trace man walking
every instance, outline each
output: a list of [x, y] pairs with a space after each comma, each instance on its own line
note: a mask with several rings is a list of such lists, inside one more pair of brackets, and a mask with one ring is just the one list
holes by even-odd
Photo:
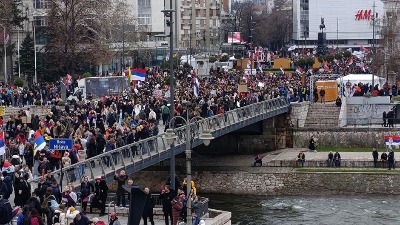
[[323, 87], [322, 88], [320, 91], [321, 103], [322, 105], [322, 103], [325, 104], [325, 91]]

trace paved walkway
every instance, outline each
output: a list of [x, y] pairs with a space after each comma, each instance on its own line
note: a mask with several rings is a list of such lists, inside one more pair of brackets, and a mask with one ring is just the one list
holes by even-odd
[[[194, 153], [192, 155], [193, 166], [218, 167], [248, 167], [253, 165], [254, 161], [255, 155], [229, 155], [223, 156], [201, 155]], [[270, 152], [261, 153], [264, 157], [263, 162], [279, 161], [284, 160], [296, 160], [297, 156], [300, 151], [305, 151], [306, 160], [327, 160], [329, 152], [312, 152], [305, 148], [289, 148]], [[372, 160], [372, 148], [370, 152], [339, 152], [343, 160], [361, 161]], [[177, 161], [177, 165], [185, 166], [185, 159], [179, 158]]]

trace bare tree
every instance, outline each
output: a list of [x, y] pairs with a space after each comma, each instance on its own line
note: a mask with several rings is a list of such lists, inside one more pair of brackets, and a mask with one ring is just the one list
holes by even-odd
[[392, 72], [398, 73], [400, 70], [400, 17], [398, 13], [400, 12], [398, 8], [394, 8], [392, 9], [388, 9], [385, 17], [384, 24], [382, 31], [383, 38], [381, 42], [384, 51], [382, 52], [384, 60], [384, 64], [386, 68], [385, 73], [394, 71]]
[[115, 28], [119, 26], [126, 20], [129, 22], [131, 13], [126, 6], [126, 13], [121, 5], [125, 4], [126, 0], [119, 0], [115, 1], [109, 0], [52, 0], [52, 7], [47, 17], [48, 25], [46, 34], [49, 42], [46, 46], [46, 50], [49, 60], [53, 60], [54, 65], [58, 65], [59, 70], [73, 75], [75, 72], [88, 65], [96, 65], [109, 60], [113, 57], [113, 53], [109, 50], [110, 44], [115, 42]]

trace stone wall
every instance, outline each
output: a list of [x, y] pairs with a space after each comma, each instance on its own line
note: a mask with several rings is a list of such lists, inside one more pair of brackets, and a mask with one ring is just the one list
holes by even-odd
[[[199, 196], [205, 193], [217, 193], [240, 194], [246, 195], [250, 194], [255, 195], [318, 195], [341, 194], [400, 194], [400, 187], [397, 185], [400, 181], [400, 174], [388, 173], [268, 173], [268, 168], [262, 168], [259, 170], [255, 169], [255, 172], [238, 171], [232, 172], [198, 172], [193, 176]], [[168, 175], [168, 172], [148, 171], [142, 171], [134, 174], [133, 179], [142, 187], [150, 187], [154, 193], [160, 191], [160, 186]]]
[[291, 103], [290, 106], [290, 119], [292, 127], [304, 127], [308, 112], [309, 108], [309, 102], [302, 102], [300, 103]]
[[374, 97], [354, 97], [346, 98], [347, 108], [347, 125], [376, 124], [382, 124], [382, 116], [384, 111], [388, 112], [391, 109], [396, 105], [394, 104], [390, 104], [390, 96], [378, 96]]
[[317, 130], [313, 129], [303, 129], [294, 129], [293, 134], [293, 147], [308, 147], [311, 136], [315, 137], [318, 141], [317, 142], [317, 146], [350, 147], [368, 147], [385, 146], [384, 140], [384, 136], [390, 135], [395, 136], [400, 136], [400, 131], [391, 129], [371, 128], [355, 128], [321, 129]]

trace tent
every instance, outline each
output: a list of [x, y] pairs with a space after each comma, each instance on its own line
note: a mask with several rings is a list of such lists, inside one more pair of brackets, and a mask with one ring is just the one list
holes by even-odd
[[353, 84], [363, 83], [363, 84], [367, 83], [372, 84], [372, 77], [374, 77], [374, 85], [379, 84], [379, 88], [383, 87], [384, 83], [385, 85], [386, 80], [385, 78], [379, 77], [375, 75], [369, 74], [350, 74], [346, 76], [345, 76], [342, 78], [338, 78], [337, 81], [340, 85], [341, 79], [342, 79], [344, 85], [349, 81]]

